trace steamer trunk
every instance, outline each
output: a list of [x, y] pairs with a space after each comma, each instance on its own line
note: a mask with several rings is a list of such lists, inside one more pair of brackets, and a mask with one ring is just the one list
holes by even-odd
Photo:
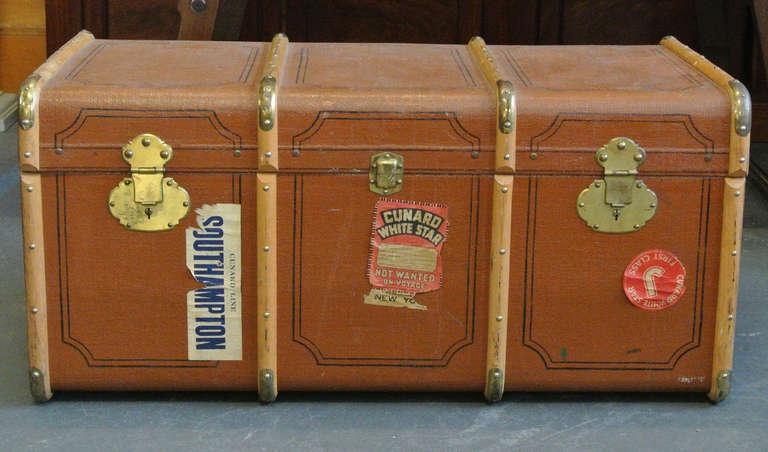
[[499, 400], [504, 391], [694, 391], [722, 401], [730, 384], [744, 182], [749, 138], [749, 98], [743, 86], [671, 37], [656, 46], [488, 46], [477, 37], [468, 46], [289, 43], [281, 34], [271, 43], [104, 41], [82, 32], [54, 55], [23, 86], [20, 138], [32, 390], [38, 400], [47, 400], [55, 390], [255, 390], [268, 402], [283, 390], [483, 391], [489, 400]]

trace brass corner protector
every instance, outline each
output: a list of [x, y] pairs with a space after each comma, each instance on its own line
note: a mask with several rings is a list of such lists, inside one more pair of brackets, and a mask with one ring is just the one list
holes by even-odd
[[497, 102], [498, 106], [498, 127], [501, 132], [505, 134], [509, 134], [514, 130], [515, 122], [515, 92], [513, 84], [507, 80], [496, 80], [498, 98]]
[[29, 369], [30, 392], [35, 402], [40, 403], [48, 401], [50, 398], [50, 393], [46, 391], [45, 380], [45, 376], [42, 371], [34, 367]]
[[501, 401], [504, 393], [504, 374], [502, 370], [498, 368], [491, 368], [488, 373], [485, 391], [485, 398], [490, 403]]
[[264, 131], [269, 131], [274, 127], [277, 98], [276, 87], [276, 77], [269, 75], [262, 78], [259, 88], [258, 102], [259, 124], [260, 129]]
[[19, 124], [22, 130], [27, 130], [33, 127], [35, 123], [35, 116], [38, 100], [38, 96], [36, 88], [41, 76], [37, 74], [33, 74], [26, 78], [19, 89], [18, 104], [18, 116]]
[[731, 388], [732, 370], [723, 370], [718, 373], [716, 378], [714, 392], [713, 396], [711, 398], [712, 403], [718, 403], [726, 399], [730, 392]]
[[260, 400], [266, 404], [275, 400], [277, 395], [276, 379], [274, 373], [271, 369], [262, 369], [259, 373], [258, 391]]
[[745, 137], [750, 133], [752, 121], [752, 105], [750, 93], [744, 85], [739, 80], [733, 79], [727, 83], [731, 89], [731, 99], [733, 111], [733, 125], [735, 129], [735, 133], [739, 136]]

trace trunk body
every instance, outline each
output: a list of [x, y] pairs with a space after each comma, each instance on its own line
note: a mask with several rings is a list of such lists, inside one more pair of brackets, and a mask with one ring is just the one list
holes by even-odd
[[[748, 101], [725, 74], [670, 37], [657, 46], [487, 46], [478, 38], [466, 46], [443, 45], [290, 43], [280, 35], [271, 43], [103, 41], [82, 32], [38, 71], [31, 126], [19, 131], [23, 197], [33, 391], [41, 401], [57, 390], [256, 390], [268, 401], [280, 390], [484, 391], [494, 401], [505, 391], [697, 391], [722, 400], [729, 385], [748, 125], [738, 104]], [[684, 267], [684, 291], [661, 309], [630, 303], [624, 274], [636, 257], [656, 250]], [[220, 269], [235, 282], [221, 292], [234, 311], [225, 315], [189, 293], [211, 283], [186, 265], [206, 252], [204, 239], [222, 237], [205, 223], [205, 205], [238, 213], [224, 234]], [[117, 219], [114, 212], [115, 188], [133, 183], [127, 204], [144, 189], [143, 176], [161, 181], [164, 204], [188, 193], [186, 216], [177, 215], [155, 232], [141, 232], [152, 216], [166, 215], [159, 204], [141, 204], [148, 219]], [[615, 197], [607, 216], [588, 217], [580, 195], [601, 185], [596, 210]], [[156, 145], [173, 153], [158, 166], [131, 164]], [[660, 267], [637, 280], [647, 296], [667, 270]], [[634, 154], [634, 168], [610, 168], [615, 149]], [[644, 201], [645, 214], [629, 213]], [[629, 231], [610, 231], [629, 221]]]

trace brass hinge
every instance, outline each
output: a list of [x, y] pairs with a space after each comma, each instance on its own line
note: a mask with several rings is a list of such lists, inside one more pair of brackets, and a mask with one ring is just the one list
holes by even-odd
[[189, 193], [170, 177], [163, 177], [165, 164], [172, 158], [173, 152], [172, 148], [157, 136], [150, 134], [141, 134], [129, 141], [122, 149], [123, 159], [131, 165], [131, 178], [126, 178], [110, 192], [108, 204], [110, 212], [127, 229], [139, 231], [160, 231], [172, 229], [188, 214], [190, 203]]
[[372, 157], [369, 172], [369, 187], [372, 192], [385, 195], [389, 195], [402, 191], [404, 167], [402, 156], [391, 152], [376, 154]]
[[604, 179], [595, 181], [582, 191], [577, 200], [577, 210], [580, 217], [595, 231], [607, 233], [626, 233], [640, 229], [654, 216], [657, 208], [657, 198], [654, 192], [646, 187], [642, 181], [635, 179], [638, 173], [637, 168], [646, 160], [646, 152], [629, 138], [617, 137], [599, 149], [595, 157], [597, 163], [604, 168]]

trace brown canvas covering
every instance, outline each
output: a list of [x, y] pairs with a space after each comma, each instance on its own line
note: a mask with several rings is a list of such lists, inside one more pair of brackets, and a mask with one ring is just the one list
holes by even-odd
[[[82, 32], [42, 69], [34, 127], [20, 131], [20, 157], [24, 199], [28, 300], [31, 362], [44, 399], [54, 390], [258, 390], [269, 400], [263, 371], [284, 390], [487, 391], [492, 360], [502, 367], [502, 391], [695, 391], [720, 400], [730, 373], [743, 185], [749, 136], [734, 135], [734, 101], [721, 74], [692, 60], [700, 57], [670, 38], [657, 46], [486, 46], [479, 40], [468, 46], [447, 45], [290, 43], [282, 36], [270, 43], [96, 40]], [[197, 226], [195, 208], [220, 202], [242, 206], [242, 360], [188, 360], [186, 293], [200, 286], [186, 267], [185, 229]], [[447, 206], [449, 231], [441, 253], [442, 287], [414, 297], [426, 310], [370, 305], [363, 301], [372, 289], [367, 276], [375, 202], [383, 198]], [[130, 231], [111, 216], [106, 202], [111, 191], [130, 171], [120, 149], [133, 137], [148, 132], [174, 148], [165, 172], [190, 194], [191, 212], [172, 230], [150, 233]], [[616, 136], [630, 138], [647, 152], [637, 177], [658, 196], [657, 214], [640, 229], [624, 234], [605, 234], [588, 227], [577, 212], [576, 199], [592, 182], [604, 177], [594, 153]], [[636, 255], [654, 249], [670, 250], [686, 268], [686, 291], [674, 306], [660, 311], [642, 310], [629, 302], [622, 288], [622, 273]], [[369, 190], [370, 158], [386, 151], [404, 156], [403, 190], [388, 197]], [[500, 145], [495, 77], [514, 85], [514, 134]], [[271, 70], [277, 81], [277, 121], [271, 131], [259, 130], [259, 88]]]

